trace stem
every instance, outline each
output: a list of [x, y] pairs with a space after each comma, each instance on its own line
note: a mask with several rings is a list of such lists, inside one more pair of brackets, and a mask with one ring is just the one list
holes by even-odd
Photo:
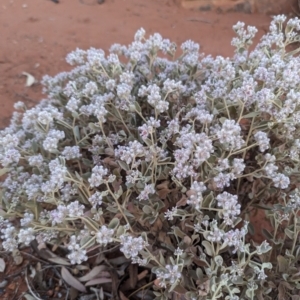
[[110, 188], [108, 183], [106, 181], [105, 183], [107, 188], [109, 192], [112, 196], [114, 199], [118, 207], [119, 212], [120, 212], [125, 220], [129, 226], [131, 232], [134, 233], [134, 232], [129, 222], [127, 217], [123, 211], [123, 209], [121, 205], [119, 204], [118, 200], [115, 195]]
[[[294, 230], [296, 230], [296, 231], [294, 235], [292, 248], [291, 252], [292, 256], [295, 249], [296, 244], [299, 232], [297, 230], [297, 217], [295, 213], [296, 212], [293, 212], [294, 222]], [[291, 261], [291, 258], [290, 259]]]
[[77, 142], [77, 145], [81, 143], [83, 141], [87, 139], [92, 135], [95, 133], [90, 133], [88, 134], [83, 138]]

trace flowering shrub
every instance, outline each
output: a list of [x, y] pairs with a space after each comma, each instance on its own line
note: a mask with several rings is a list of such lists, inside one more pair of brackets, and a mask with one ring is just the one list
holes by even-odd
[[[300, 222], [298, 214], [300, 208], [299, 173], [300, 138], [300, 58], [297, 54], [299, 50], [293, 46], [299, 39], [300, 22], [297, 18], [286, 21], [284, 16], [276, 16], [271, 24], [270, 30], [252, 52], [248, 49], [257, 30], [240, 22], [233, 27], [237, 35], [231, 43], [236, 49], [233, 59], [199, 55], [199, 45], [189, 40], [181, 45], [182, 54], [178, 57], [175, 44], [157, 34], [146, 39], [144, 30], [140, 28], [129, 47], [113, 44], [107, 57], [103, 51], [92, 48], [86, 51], [78, 49], [67, 56], [67, 62], [76, 66], [72, 71], [59, 74], [52, 78], [45, 75], [43, 82], [48, 98], [29, 110], [24, 103], [18, 102], [10, 126], [0, 132], [0, 159], [5, 177], [2, 183], [1, 235], [3, 250], [14, 252], [22, 245], [28, 246], [34, 242], [40, 247], [63, 249], [66, 257], [65, 265], [89, 265], [92, 258], [90, 254], [96, 249], [102, 255], [112, 251], [117, 258], [121, 253], [127, 263], [138, 266], [138, 271], [149, 270], [144, 280], [132, 287], [132, 299], [168, 299], [177, 294], [187, 299], [298, 299], [300, 286], [299, 260], [300, 256], [299, 234]], [[266, 240], [259, 245], [250, 239], [248, 232], [253, 230], [248, 217], [252, 207], [264, 208], [274, 229], [271, 233], [265, 229]], [[86, 268], [78, 268], [83, 275]]]

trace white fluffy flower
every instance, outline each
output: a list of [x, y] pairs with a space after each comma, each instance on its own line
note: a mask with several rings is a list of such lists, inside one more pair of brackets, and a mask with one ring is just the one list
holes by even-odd
[[95, 166], [92, 170], [92, 174], [90, 178], [88, 180], [90, 184], [91, 187], [97, 187], [103, 183], [104, 183], [104, 175], [105, 177], [108, 173], [108, 169], [107, 169], [102, 166]]
[[107, 228], [105, 225], [103, 225], [96, 234], [96, 240], [99, 244], [103, 245], [107, 245], [107, 244], [112, 242], [113, 241], [113, 237], [114, 231], [115, 230]]

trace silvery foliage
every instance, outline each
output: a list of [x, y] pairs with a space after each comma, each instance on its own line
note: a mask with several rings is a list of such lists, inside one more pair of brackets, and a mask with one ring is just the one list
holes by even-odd
[[[293, 192], [300, 151], [300, 92], [299, 83], [300, 57], [296, 55], [298, 50], [286, 51], [287, 47], [299, 39], [300, 22], [297, 18], [286, 21], [284, 16], [276, 16], [271, 24], [270, 30], [252, 52], [247, 51], [257, 30], [240, 22], [233, 27], [238, 36], [231, 41], [236, 50], [233, 59], [199, 55], [199, 45], [189, 40], [181, 45], [182, 54], [178, 57], [175, 44], [156, 33], [147, 39], [144, 30], [140, 29], [129, 46], [113, 45], [107, 56], [104, 51], [92, 48], [86, 51], [78, 49], [69, 54], [65, 60], [75, 68], [54, 77], [44, 76], [44, 91], [49, 97], [29, 110], [24, 103], [18, 102], [10, 125], [0, 132], [0, 162], [6, 175], [2, 183], [1, 234], [3, 250], [14, 251], [22, 244], [29, 245], [34, 239], [39, 243], [56, 243], [64, 238], [69, 260], [72, 264], [81, 264], [88, 260], [88, 249], [93, 246], [110, 247], [118, 244], [124, 256], [143, 267], [151, 266], [156, 277], [153, 292], [157, 299], [167, 299], [173, 290], [185, 294], [186, 299], [253, 299], [255, 293], [272, 294], [265, 281], [271, 278], [275, 287], [274, 266], [268, 260], [272, 247], [266, 241], [261, 244], [250, 243], [247, 237], [249, 226], [247, 221], [237, 226], [248, 212], [249, 204], [261, 203], [273, 195], [285, 201], [285, 206], [276, 206], [273, 212], [278, 226], [285, 220], [294, 220], [300, 205], [300, 195], [297, 190]], [[298, 243], [295, 239], [289, 254], [294, 257]], [[290, 229], [286, 236], [294, 239]]]

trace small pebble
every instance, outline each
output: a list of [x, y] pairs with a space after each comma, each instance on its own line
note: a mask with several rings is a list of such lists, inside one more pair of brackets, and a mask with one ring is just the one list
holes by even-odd
[[8, 281], [6, 280], [2, 280], [4, 281], [0, 282], [0, 289], [6, 287], [8, 283]]
[[17, 283], [13, 282], [9, 284], [8, 287], [9, 290], [15, 290], [16, 286], [16, 284]]

